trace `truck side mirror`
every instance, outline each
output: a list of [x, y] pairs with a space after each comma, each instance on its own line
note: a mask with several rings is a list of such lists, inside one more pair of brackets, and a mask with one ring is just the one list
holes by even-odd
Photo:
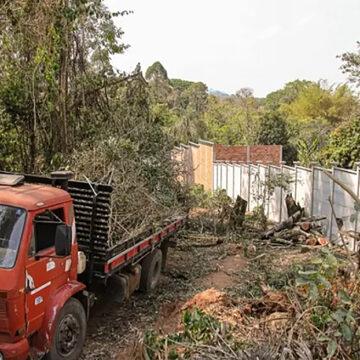
[[57, 224], [56, 228], [55, 237], [55, 250], [56, 256], [63, 257], [65, 257], [71, 254], [72, 236], [72, 228], [66, 224], [60, 223], [61, 224]]

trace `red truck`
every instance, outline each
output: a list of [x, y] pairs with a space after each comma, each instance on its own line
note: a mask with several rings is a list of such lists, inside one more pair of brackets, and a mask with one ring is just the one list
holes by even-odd
[[149, 290], [155, 287], [166, 258], [169, 240], [182, 225], [185, 218], [177, 218], [167, 222], [158, 230], [150, 229], [135, 237], [120, 241], [114, 241], [118, 245], [110, 246], [108, 241], [110, 221], [112, 187], [108, 185], [71, 180], [71, 172], [55, 172], [49, 177], [0, 173], [0, 360], [20, 360], [45, 358], [52, 360], [75, 360], [79, 358], [85, 341], [87, 320], [96, 296], [90, 290], [100, 283], [105, 287], [110, 278], [114, 279], [125, 299], [136, 289]]

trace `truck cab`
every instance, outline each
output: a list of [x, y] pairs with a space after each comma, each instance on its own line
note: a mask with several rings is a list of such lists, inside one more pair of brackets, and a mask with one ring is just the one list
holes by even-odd
[[[30, 358], [39, 358], [50, 350], [58, 318], [65, 303], [72, 297], [84, 289], [85, 285], [77, 281], [78, 249], [74, 225], [74, 214], [72, 198], [67, 191], [51, 186], [25, 183], [22, 175], [1, 175], [0, 176], [0, 359], [23, 360]], [[73, 346], [79, 337], [84, 336], [76, 319], [69, 317], [62, 323], [63, 342], [57, 352], [65, 358], [74, 351]]]

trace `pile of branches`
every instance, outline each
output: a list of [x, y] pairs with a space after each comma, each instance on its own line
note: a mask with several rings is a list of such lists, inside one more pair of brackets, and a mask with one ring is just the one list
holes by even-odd
[[225, 190], [221, 189], [217, 189], [213, 192], [205, 191], [203, 185], [196, 184], [191, 187], [189, 194], [189, 199], [188, 203], [191, 209], [192, 207], [190, 227], [197, 234], [205, 234], [203, 233], [219, 235], [228, 233], [230, 231], [235, 232], [242, 229], [245, 218], [245, 214], [247, 206], [247, 201], [238, 196], [235, 202], [227, 195]]
[[151, 227], [155, 228], [163, 223], [166, 219], [175, 217], [184, 213], [183, 206], [180, 201], [181, 188], [174, 180], [172, 172], [171, 160], [159, 162], [155, 154], [152, 160], [144, 158], [136, 150], [132, 144], [121, 139], [111, 138], [104, 142], [96, 144], [93, 148], [74, 153], [74, 160], [72, 168], [77, 179], [85, 180], [85, 176], [93, 182], [109, 184], [113, 186], [113, 190], [111, 202], [110, 236], [109, 237], [110, 245], [114, 244], [115, 239], [126, 239], [136, 235]]
[[117, 94], [112, 101], [107, 122], [97, 128], [91, 140], [84, 141], [80, 147], [75, 149], [67, 165], [74, 173], [74, 177], [79, 180], [88, 179], [92, 182], [113, 185], [110, 231], [109, 241], [110, 245], [132, 237], [150, 228], [156, 228], [166, 220], [184, 214], [185, 207], [184, 203], [185, 190], [177, 179], [176, 165], [170, 156], [174, 143], [165, 132], [161, 124], [152, 119], [149, 109], [147, 84], [140, 80], [129, 82], [117, 89]]
[[296, 244], [296, 243], [313, 246], [318, 245], [326, 245], [327, 241], [322, 232], [322, 227], [318, 222], [327, 218], [319, 216], [307, 217], [303, 217], [301, 211], [298, 211], [287, 219], [276, 225], [272, 228], [266, 231], [263, 235], [263, 239], [269, 239], [272, 244], [289, 245]]
[[287, 195], [285, 200], [289, 217], [283, 221], [263, 233], [262, 238], [270, 240], [271, 243], [277, 245], [288, 245], [290, 246], [297, 243], [314, 246], [317, 245], [327, 245], [327, 240], [322, 233], [322, 227], [319, 222], [326, 219], [326, 217], [318, 216], [306, 217], [303, 208], [301, 208], [299, 204], [296, 204], [291, 195]]

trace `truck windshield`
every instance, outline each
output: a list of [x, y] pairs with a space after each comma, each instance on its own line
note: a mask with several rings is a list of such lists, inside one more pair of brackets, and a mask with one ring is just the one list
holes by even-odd
[[3, 205], [0, 204], [0, 268], [11, 268], [14, 266], [17, 256], [17, 254], [22, 235], [26, 216], [26, 211], [23, 209], [15, 207]]

